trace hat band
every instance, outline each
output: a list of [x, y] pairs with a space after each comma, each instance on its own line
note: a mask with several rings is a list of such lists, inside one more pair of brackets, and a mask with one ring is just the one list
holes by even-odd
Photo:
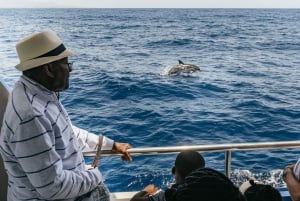
[[33, 59], [44, 57], [55, 56], [57, 56], [67, 49], [65, 47], [62, 43], [61, 45], [60, 45], [54, 49], [42, 55], [35, 58]]

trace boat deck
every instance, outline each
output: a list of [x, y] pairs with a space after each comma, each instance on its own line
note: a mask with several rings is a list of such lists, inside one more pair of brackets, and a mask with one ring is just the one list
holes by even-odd
[[129, 201], [137, 191], [133, 191], [131, 192], [117, 192], [109, 194], [111, 195], [110, 197], [111, 201]]

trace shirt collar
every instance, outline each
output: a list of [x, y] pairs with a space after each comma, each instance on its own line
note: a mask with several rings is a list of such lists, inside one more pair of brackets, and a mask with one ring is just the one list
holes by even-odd
[[57, 99], [57, 93], [53, 91], [48, 90], [47, 88], [34, 80], [30, 78], [25, 75], [21, 75], [20, 80], [18, 80], [27, 86], [31, 88], [29, 89], [31, 89], [33, 93], [41, 93], [41, 92], [45, 95], [51, 96], [55, 96]]

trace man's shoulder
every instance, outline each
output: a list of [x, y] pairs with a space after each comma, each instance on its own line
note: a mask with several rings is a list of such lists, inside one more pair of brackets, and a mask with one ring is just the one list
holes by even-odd
[[49, 107], [49, 102], [54, 102], [53, 100], [54, 98], [48, 94], [46, 95], [41, 91], [37, 91], [36, 89], [32, 89], [28, 86], [24, 85], [20, 82], [17, 82], [12, 91], [9, 99], [8, 106], [8, 107], [12, 107], [13, 111], [9, 112], [14, 112], [18, 114], [20, 117], [20, 119], [26, 119], [43, 114], [45, 110], [46, 107]]
[[[40, 107], [39, 104], [33, 104], [33, 98], [34, 96], [37, 100], [39, 98], [30, 93], [26, 88], [19, 85], [15, 86], [10, 95], [6, 108], [4, 115], [4, 119], [10, 128], [14, 130], [13, 128], [16, 126], [25, 122], [28, 122], [34, 118], [38, 116], [39, 116], [43, 115], [45, 109], [44, 107]], [[43, 103], [44, 106], [47, 103]]]
[[30, 101], [26, 95], [18, 89], [12, 91], [7, 105], [5, 116], [12, 116], [21, 120], [21, 121], [25, 119], [32, 118], [33, 115], [34, 117], [34, 110]]

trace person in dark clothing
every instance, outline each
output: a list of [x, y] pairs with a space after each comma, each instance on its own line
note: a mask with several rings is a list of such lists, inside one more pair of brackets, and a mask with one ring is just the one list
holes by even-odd
[[[183, 151], [177, 155], [174, 166], [172, 169], [172, 174], [174, 175], [176, 184], [178, 184], [182, 183], [182, 182], [186, 176], [196, 169], [205, 167], [205, 161], [201, 154], [195, 151], [190, 151], [186, 150], [188, 151]], [[151, 184], [151, 185], [146, 186], [143, 190], [139, 192], [132, 197], [131, 201], [164, 201], [165, 199], [165, 192], [161, 190], [160, 190], [155, 186]]]
[[250, 181], [245, 182], [240, 186], [240, 190], [248, 201], [282, 201], [282, 198], [280, 192], [275, 188], [270, 185], [266, 184], [263, 184], [253, 180], [248, 180]]
[[246, 201], [244, 197], [236, 186], [232, 182], [232, 181], [223, 174], [213, 169], [209, 168], [199, 168], [191, 173], [187, 176], [185, 178], [182, 183], [173, 185], [170, 189], [166, 190], [165, 195], [166, 201]]

